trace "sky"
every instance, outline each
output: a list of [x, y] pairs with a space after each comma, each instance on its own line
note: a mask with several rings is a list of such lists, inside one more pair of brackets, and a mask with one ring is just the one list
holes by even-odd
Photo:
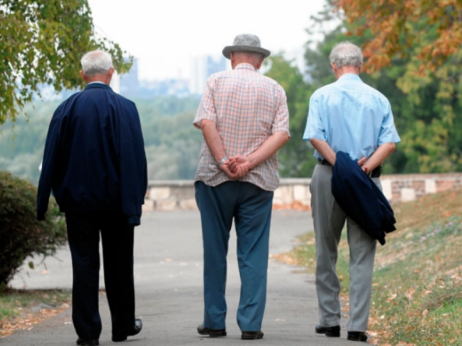
[[97, 34], [119, 43], [122, 48], [138, 59], [139, 78], [145, 80], [154, 80], [174, 78], [189, 78], [191, 57], [205, 55], [220, 56], [223, 48], [232, 44], [236, 35], [243, 33], [256, 34], [260, 39], [263, 47], [275, 53], [280, 51], [301, 53], [305, 44], [309, 38], [305, 30], [310, 24], [310, 16], [316, 14], [323, 8], [324, 0], [234, 0], [230, 1], [214, 0], [88, 0], [93, 16], [93, 20]]

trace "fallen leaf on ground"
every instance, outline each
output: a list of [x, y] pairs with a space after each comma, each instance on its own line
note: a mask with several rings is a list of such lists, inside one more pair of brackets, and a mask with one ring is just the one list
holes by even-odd
[[67, 309], [69, 306], [69, 304], [62, 304], [60, 308], [54, 309], [43, 309], [37, 312], [32, 314], [30, 313], [22, 317], [16, 317], [9, 321], [3, 321], [0, 330], [0, 338], [10, 335], [17, 330], [29, 330], [33, 329], [33, 326], [39, 323], [44, 320], [52, 317]]

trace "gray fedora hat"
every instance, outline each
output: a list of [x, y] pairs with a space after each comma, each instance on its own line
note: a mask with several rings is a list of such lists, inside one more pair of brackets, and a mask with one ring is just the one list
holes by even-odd
[[262, 54], [265, 59], [272, 53], [270, 51], [265, 49], [261, 47], [260, 39], [256, 35], [248, 34], [240, 34], [235, 37], [234, 42], [232, 46], [227, 46], [223, 49], [222, 53], [226, 58], [230, 59], [230, 53], [240, 51], [238, 52], [244, 51], [253, 52]]

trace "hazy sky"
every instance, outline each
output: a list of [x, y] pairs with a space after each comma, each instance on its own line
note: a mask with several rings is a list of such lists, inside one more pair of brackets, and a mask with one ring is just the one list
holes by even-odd
[[120, 44], [122, 48], [138, 59], [140, 79], [157, 79], [189, 77], [190, 57], [207, 54], [219, 56], [224, 46], [231, 45], [236, 35], [242, 33], [251, 33], [259, 36], [263, 47], [275, 52], [282, 50], [288, 51], [301, 50], [308, 38], [305, 30], [310, 24], [309, 17], [322, 9], [325, 0], [235, 0], [229, 1], [215, 0], [89, 0], [97, 33], [106, 37]]

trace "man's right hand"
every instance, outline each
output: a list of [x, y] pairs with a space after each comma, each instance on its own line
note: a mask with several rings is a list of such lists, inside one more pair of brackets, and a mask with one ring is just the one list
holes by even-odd
[[364, 157], [359, 160], [358, 159], [358, 164], [361, 168], [363, 166], [367, 159], [368, 158]]

